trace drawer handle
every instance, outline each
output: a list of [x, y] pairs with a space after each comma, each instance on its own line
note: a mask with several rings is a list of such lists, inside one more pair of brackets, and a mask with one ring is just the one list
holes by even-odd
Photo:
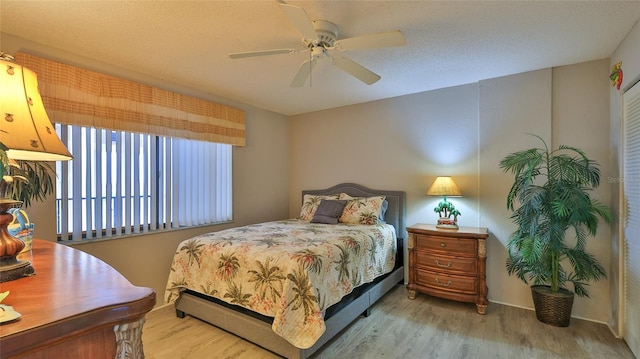
[[445, 249], [446, 245], [445, 243], [441, 243], [440, 245], [443, 249], [444, 247]]
[[443, 287], [447, 287], [451, 285], [452, 283], [451, 279], [450, 281], [449, 279], [447, 283], [440, 283], [438, 279], [437, 277], [435, 280], [437, 284]]
[[438, 260], [435, 260], [436, 265], [442, 268], [449, 268], [451, 266], [452, 262], [450, 260], [447, 265], [444, 265], [440, 264]]

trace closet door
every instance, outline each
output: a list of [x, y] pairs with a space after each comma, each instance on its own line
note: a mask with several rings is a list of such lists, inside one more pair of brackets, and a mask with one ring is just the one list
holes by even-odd
[[636, 357], [640, 357], [640, 306], [640, 83], [636, 83], [632, 88], [624, 93], [623, 98], [624, 105], [623, 110], [624, 157], [623, 171], [624, 177], [622, 182], [623, 194], [626, 206], [623, 241], [624, 257], [624, 309], [623, 336]]

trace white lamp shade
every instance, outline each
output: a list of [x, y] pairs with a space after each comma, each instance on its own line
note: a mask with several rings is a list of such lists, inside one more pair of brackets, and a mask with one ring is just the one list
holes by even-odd
[[48, 161], [71, 160], [72, 156], [57, 135], [55, 129], [47, 115], [38, 89], [37, 78], [36, 74], [32, 71], [12, 62], [0, 58], [0, 142], [8, 147], [7, 154], [9, 158], [19, 160]]

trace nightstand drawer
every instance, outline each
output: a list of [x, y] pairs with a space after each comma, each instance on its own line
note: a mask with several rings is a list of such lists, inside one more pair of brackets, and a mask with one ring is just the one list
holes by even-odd
[[477, 251], [477, 240], [473, 239], [459, 238], [452, 238], [429, 235], [424, 235], [418, 234], [416, 237], [416, 249], [420, 250], [422, 249], [431, 250], [454, 255], [462, 255], [476, 257]]
[[438, 272], [455, 273], [472, 276], [475, 276], [477, 272], [477, 261], [475, 257], [455, 257], [435, 255], [429, 252], [417, 251], [416, 254], [416, 266], [421, 268]]
[[468, 294], [476, 294], [478, 285], [476, 277], [464, 277], [431, 272], [430, 271], [416, 270], [416, 284], [444, 291], [451, 291], [460, 292]]

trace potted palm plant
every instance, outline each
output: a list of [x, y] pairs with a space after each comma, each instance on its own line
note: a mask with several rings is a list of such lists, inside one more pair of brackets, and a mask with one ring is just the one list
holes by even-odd
[[[596, 281], [606, 277], [606, 271], [594, 256], [586, 251], [587, 238], [595, 236], [600, 219], [611, 222], [611, 214], [608, 207], [591, 197], [592, 190], [599, 186], [600, 178], [599, 165], [578, 148], [562, 145], [551, 151], [542, 137], [536, 136], [542, 143], [542, 148], [532, 148], [509, 154], [500, 161], [502, 171], [514, 174], [514, 181], [507, 197], [507, 208], [512, 211], [511, 219], [517, 227], [507, 242], [508, 255], [506, 269], [510, 275], [514, 274], [526, 283], [530, 283], [537, 319], [545, 323], [557, 326], [569, 326], [574, 295], [589, 297], [587, 287], [590, 280]], [[573, 292], [566, 286], [569, 282], [573, 285]]]

